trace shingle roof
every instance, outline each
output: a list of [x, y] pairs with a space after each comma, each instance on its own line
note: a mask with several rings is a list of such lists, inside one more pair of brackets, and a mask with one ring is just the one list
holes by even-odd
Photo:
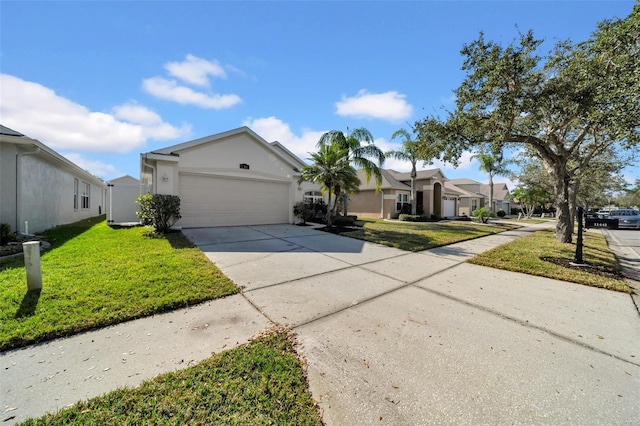
[[[436, 169], [417, 170], [417, 179], [428, 179], [433, 177], [439, 173], [446, 179], [446, 178], [439, 168], [434, 168]], [[397, 180], [402, 181], [406, 181], [411, 179], [411, 172], [405, 172], [401, 173], [391, 170], [389, 170]]]
[[[381, 169], [382, 181], [380, 189], [391, 189], [410, 190], [410, 186], [398, 181], [388, 170]], [[359, 187], [361, 191], [368, 190], [376, 190], [376, 184], [375, 177], [372, 175], [367, 183], [366, 176], [364, 170], [357, 170], [357, 175], [361, 182], [360, 187]]]
[[1, 124], [0, 125], [0, 134], [4, 135], [13, 136], [18, 136], [16, 137], [24, 136], [26, 136], [20, 133]]

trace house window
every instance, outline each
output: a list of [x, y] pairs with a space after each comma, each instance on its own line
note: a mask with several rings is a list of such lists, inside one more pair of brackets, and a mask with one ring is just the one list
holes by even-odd
[[304, 203], [307, 204], [314, 204], [323, 201], [323, 197], [321, 192], [317, 191], [309, 191], [304, 193]]
[[471, 212], [477, 210], [478, 206], [478, 200], [476, 199], [472, 199], [471, 208]]
[[76, 178], [74, 178], [73, 199], [73, 206], [74, 210], [78, 210], [79, 200], [79, 180]]
[[90, 205], [89, 203], [90, 199], [90, 184], [86, 183], [87, 182], [82, 182], [81, 189], [81, 208], [84, 209], [89, 209]]
[[397, 194], [396, 203], [396, 212], [401, 212], [404, 206], [409, 204], [409, 194], [405, 193], [399, 193]]

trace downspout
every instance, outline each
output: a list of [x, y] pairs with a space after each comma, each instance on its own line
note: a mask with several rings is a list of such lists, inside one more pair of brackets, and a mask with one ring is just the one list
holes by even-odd
[[[30, 155], [35, 155], [39, 154], [41, 150], [37, 145], [33, 151], [23, 152], [16, 154], [16, 192], [15, 196], [16, 200], [16, 217], [15, 230], [19, 233], [19, 225], [21, 222], [22, 216], [21, 207], [22, 175], [21, 171], [20, 162], [23, 156]], [[26, 234], [26, 228], [24, 231]]]
[[156, 171], [156, 167], [151, 165], [152, 164], [147, 163], [147, 159], [145, 155], [143, 155], [142, 160], [143, 164], [145, 167], [149, 167], [152, 171], [151, 186], [151, 193], [154, 194], [157, 192], [156, 189], [156, 178], [157, 180]]

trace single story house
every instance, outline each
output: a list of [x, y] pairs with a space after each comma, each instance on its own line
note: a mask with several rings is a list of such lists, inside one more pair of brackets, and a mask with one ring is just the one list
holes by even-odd
[[107, 181], [108, 192], [107, 190], [106, 207], [107, 223], [112, 224], [123, 224], [139, 222], [137, 214], [138, 204], [134, 201], [141, 193], [141, 185], [139, 180], [129, 175], [127, 175]]
[[198, 227], [294, 223], [293, 206], [297, 202], [320, 193], [319, 186], [305, 182], [299, 184], [300, 169], [306, 164], [278, 142], [269, 143], [247, 126], [141, 154], [141, 183], [143, 192], [176, 195], [181, 199], [181, 220], [176, 224], [185, 228]]
[[[481, 183], [470, 179], [463, 178], [461, 179], [453, 179], [448, 181], [447, 185], [450, 189], [454, 189], [463, 193], [460, 197], [460, 207], [457, 214], [470, 216], [472, 212], [478, 208], [483, 207], [490, 209], [489, 203], [490, 185]], [[494, 183], [493, 206], [493, 211], [503, 210], [510, 215], [510, 207], [512, 202], [509, 198], [509, 191], [506, 183]]]
[[12, 230], [27, 234], [33, 234], [59, 225], [97, 216], [103, 213], [106, 196], [106, 184], [100, 179], [92, 175], [39, 141], [28, 137], [7, 127], [0, 125], [0, 223], [7, 223]]
[[[376, 192], [376, 183], [373, 175], [367, 183], [364, 171], [360, 170], [356, 171], [360, 180], [359, 192], [350, 195], [348, 207], [349, 214], [365, 217], [391, 219], [397, 218], [404, 208], [410, 211], [411, 197], [411, 172], [402, 173], [389, 169], [381, 169], [382, 181], [380, 188]], [[457, 193], [446, 188], [444, 184], [447, 180], [440, 169], [417, 170], [416, 183], [416, 200], [417, 212], [426, 215], [435, 215], [439, 217], [448, 217], [455, 216], [458, 202]]]

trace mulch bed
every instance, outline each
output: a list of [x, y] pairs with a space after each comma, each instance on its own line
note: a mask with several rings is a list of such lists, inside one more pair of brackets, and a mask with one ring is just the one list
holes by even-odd
[[570, 269], [583, 271], [608, 278], [623, 280], [624, 276], [621, 271], [611, 268], [599, 265], [592, 265], [588, 264], [584, 266], [573, 265], [570, 263], [574, 260], [564, 258], [546, 257], [540, 258], [544, 261], [556, 264]]

